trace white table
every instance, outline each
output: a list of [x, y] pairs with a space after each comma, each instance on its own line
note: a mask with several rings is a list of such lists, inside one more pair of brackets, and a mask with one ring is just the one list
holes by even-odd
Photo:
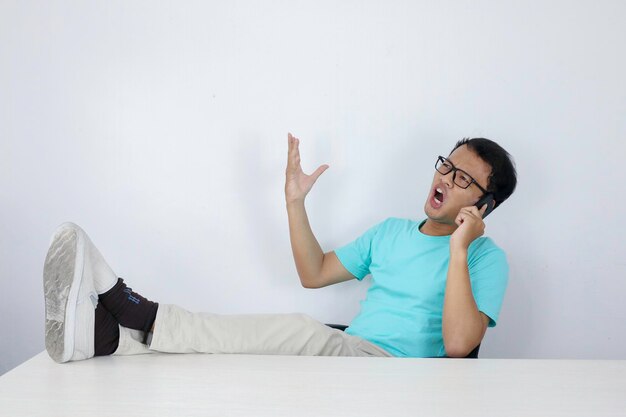
[[43, 352], [0, 378], [0, 416], [30, 416], [176, 416], [317, 416], [479, 416], [483, 417], [536, 416], [626, 416], [626, 361], [592, 360], [429, 359], [316, 357], [182, 354], [156, 354], [124, 357], [112, 356], [58, 365]]

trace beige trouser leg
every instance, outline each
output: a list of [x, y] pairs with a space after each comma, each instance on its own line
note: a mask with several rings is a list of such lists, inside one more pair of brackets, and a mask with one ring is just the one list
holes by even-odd
[[142, 343], [144, 336], [144, 332], [127, 328], [119, 325], [119, 342], [118, 347], [113, 354], [116, 355], [132, 355], [139, 354], [154, 353], [154, 351], [150, 350], [148, 346]]
[[142, 345], [140, 332], [134, 335], [128, 329], [120, 328], [120, 345], [115, 355], [142, 353], [153, 351], [173, 353], [224, 353], [339, 356], [393, 356], [381, 348], [363, 339], [329, 327], [303, 314], [220, 315], [205, 313], [192, 313], [173, 305], [159, 305], [152, 340], [149, 347]]

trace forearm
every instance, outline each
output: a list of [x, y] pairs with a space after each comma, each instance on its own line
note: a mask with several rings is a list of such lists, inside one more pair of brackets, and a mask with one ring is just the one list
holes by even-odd
[[478, 309], [472, 293], [467, 260], [467, 250], [453, 250], [451, 254], [448, 270], [443, 312], [443, 333], [444, 345], [449, 356], [464, 356], [463, 353], [474, 348], [482, 340], [483, 325], [481, 315]]
[[292, 202], [286, 202], [289, 222], [289, 229], [291, 245], [297, 271], [301, 282], [304, 287], [313, 287], [316, 280], [320, 275], [323, 263], [324, 254], [310, 227], [304, 204], [304, 199]]

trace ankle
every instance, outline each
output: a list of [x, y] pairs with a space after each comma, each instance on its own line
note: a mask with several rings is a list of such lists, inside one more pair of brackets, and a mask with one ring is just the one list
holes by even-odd
[[149, 300], [137, 293], [132, 291], [132, 288], [127, 287], [122, 278], [119, 278], [117, 283], [106, 293], [100, 294], [99, 299], [106, 309], [111, 312], [120, 325], [128, 328], [147, 332], [152, 329], [155, 321], [158, 308], [158, 304]]
[[109, 311], [105, 309], [101, 302], [98, 304], [95, 310], [94, 335], [94, 356], [103, 356], [113, 354], [117, 349], [119, 345], [120, 334], [119, 333], [119, 326], [113, 315]]

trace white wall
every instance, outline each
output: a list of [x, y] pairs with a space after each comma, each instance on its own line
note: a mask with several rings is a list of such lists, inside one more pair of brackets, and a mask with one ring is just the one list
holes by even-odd
[[507, 252], [511, 268], [510, 282], [498, 326], [489, 330], [481, 348], [482, 358], [626, 358], [624, 230], [624, 208], [626, 110], [625, 2], [371, 1], [159, 2], [147, 1], [65, 2], [1, 1], [0, 5], [0, 374], [44, 349], [42, 270], [50, 235], [61, 221], [75, 221], [88, 232], [117, 273], [150, 299], [181, 304], [189, 309], [227, 313], [306, 312], [325, 322], [350, 322], [368, 285], [355, 281], [320, 290], [300, 288], [291, 253], [283, 192], [288, 130], [300, 137], [303, 169], [309, 173], [325, 162], [330, 165], [306, 199], [311, 226], [325, 252], [350, 241], [389, 215], [421, 220], [437, 154], [446, 153], [462, 136], [484, 136], [498, 141], [515, 157], [520, 175], [517, 192], [487, 220], [487, 233]]

